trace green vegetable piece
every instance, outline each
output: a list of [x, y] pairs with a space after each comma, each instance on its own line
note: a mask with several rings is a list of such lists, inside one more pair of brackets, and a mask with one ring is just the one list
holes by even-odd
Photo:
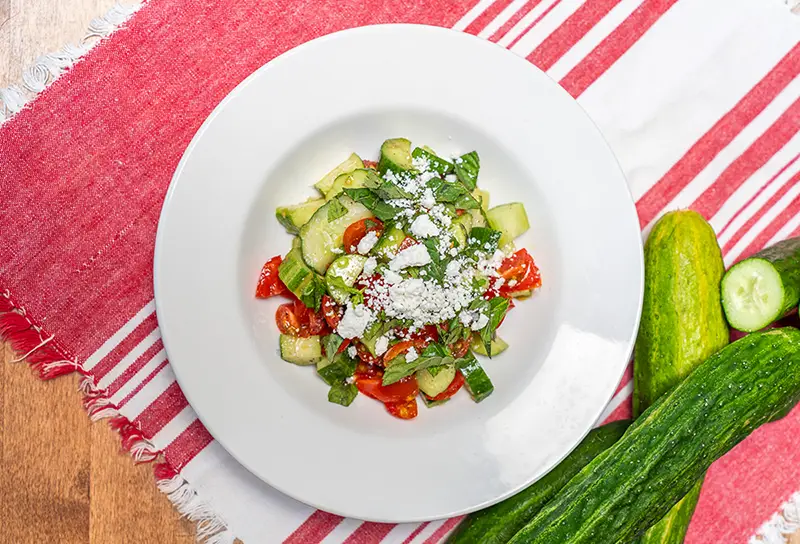
[[494, 387], [491, 381], [480, 364], [470, 351], [463, 359], [459, 360], [457, 366], [464, 376], [465, 382], [465, 386], [475, 402], [480, 402], [493, 393]]
[[398, 381], [410, 375], [419, 370], [441, 365], [452, 364], [458, 362], [452, 356], [447, 347], [436, 343], [431, 343], [423, 351], [418, 358], [410, 362], [405, 361], [404, 357], [402, 361], [394, 362], [398, 357], [392, 360], [393, 361], [385, 370], [382, 382], [383, 385], [389, 385]]
[[332, 334], [327, 335], [322, 338], [322, 345], [324, 348], [325, 356], [329, 362], [333, 362], [338, 350], [344, 341], [342, 337], [335, 333], [330, 333]]
[[416, 375], [419, 388], [424, 394], [430, 397], [434, 397], [445, 391], [449, 386], [455, 377], [456, 373], [456, 368], [453, 363], [448, 365], [440, 365], [417, 371]]
[[630, 425], [630, 421], [624, 420], [614, 422], [592, 430], [586, 437], [566, 458], [547, 474], [525, 489], [513, 496], [497, 504], [468, 516], [448, 539], [446, 544], [505, 544], [570, 480], [586, 465], [618, 440]]
[[475, 150], [458, 158], [454, 162], [454, 166], [456, 175], [461, 183], [471, 191], [476, 188], [480, 165], [479, 155]]
[[489, 321], [479, 332], [480, 337], [486, 351], [486, 355], [490, 358], [497, 353], [493, 352], [494, 346], [492, 343], [497, 328], [510, 307], [510, 301], [503, 297], [495, 297], [489, 301], [489, 306], [487, 313]]
[[329, 402], [339, 404], [346, 407], [351, 404], [358, 394], [357, 386], [353, 384], [338, 383], [331, 386], [328, 395]]
[[325, 204], [325, 199], [311, 199], [298, 205], [277, 208], [276, 213], [276, 218], [286, 229], [289, 233], [294, 234], [299, 233], [299, 229], [306, 223], [321, 206]]
[[489, 225], [494, 229], [503, 232], [499, 242], [500, 247], [504, 247], [529, 229], [529, 223], [523, 203], [514, 202], [494, 207], [486, 212], [486, 214]]
[[322, 179], [315, 184], [315, 186], [325, 197], [329, 193], [337, 177], [343, 173], [351, 172], [357, 169], [365, 168], [363, 162], [357, 154], [353, 153], [344, 161], [338, 165], [332, 170], [325, 175]]
[[288, 362], [302, 366], [311, 365], [317, 363], [322, 357], [320, 341], [320, 336], [298, 337], [281, 334], [279, 338], [279, 345], [281, 358]]
[[348, 213], [348, 209], [342, 204], [337, 200], [332, 200], [327, 210], [327, 216], [328, 222], [332, 222], [342, 217]]
[[387, 139], [381, 146], [378, 170], [382, 174], [390, 170], [396, 172], [408, 171], [413, 169], [412, 157], [410, 153], [411, 149], [411, 142], [404, 138]]
[[305, 264], [300, 250], [296, 248], [291, 250], [283, 260], [278, 270], [279, 278], [286, 286], [303, 304], [315, 310], [319, 309], [322, 297], [326, 293], [325, 280], [318, 275], [309, 267]]
[[419, 159], [427, 161], [429, 166], [429, 170], [438, 173], [441, 177], [454, 172], [454, 164], [425, 149], [417, 147], [412, 151], [412, 159]]
[[356, 364], [356, 360], [349, 357], [346, 351], [335, 355], [331, 363], [322, 367], [317, 368], [319, 374], [325, 382], [332, 386], [336, 384], [342, 383], [348, 378], [352, 377], [355, 372]]
[[344, 193], [357, 202], [361, 204], [372, 212], [376, 217], [382, 221], [387, 221], [391, 220], [398, 214], [399, 210], [381, 199], [372, 189], [362, 188], [356, 189], [344, 189]]

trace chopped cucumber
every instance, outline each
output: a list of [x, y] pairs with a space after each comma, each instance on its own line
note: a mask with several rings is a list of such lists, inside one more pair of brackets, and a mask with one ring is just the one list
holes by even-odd
[[800, 237], [780, 242], [735, 265], [726, 273], [721, 282], [722, 302], [728, 322], [736, 329], [747, 332], [760, 330], [781, 317], [796, 306], [800, 297]]
[[[343, 233], [348, 226], [361, 219], [372, 217], [372, 212], [361, 204], [354, 201], [346, 195], [340, 195], [335, 199], [330, 201], [316, 211], [312, 217], [300, 230], [300, 237], [302, 241], [302, 255], [305, 262], [320, 274], [324, 274], [337, 255], [334, 250], [343, 246]], [[335, 206], [342, 206], [344, 210], [343, 215], [336, 214], [334, 220], [329, 220], [329, 210]]]
[[472, 227], [487, 227], [489, 223], [488, 222], [486, 214], [482, 207], [480, 208], [466, 210], [470, 215], [472, 219]]
[[335, 180], [340, 174], [350, 172], [357, 169], [363, 169], [364, 165], [362, 160], [357, 154], [353, 153], [345, 160], [328, 173], [319, 181], [314, 185], [325, 197], [333, 185]]
[[446, 390], [455, 377], [456, 371], [455, 365], [450, 364], [441, 368], [438, 373], [434, 376], [427, 369], [423, 369], [416, 372], [416, 377], [420, 391], [431, 397], [435, 397]]
[[405, 231], [393, 225], [384, 230], [383, 234], [370, 253], [380, 259], [386, 261], [391, 260], [399, 250], [399, 248], [406, 236]]
[[472, 192], [473, 198], [478, 201], [481, 205], [481, 209], [485, 212], [487, 212], [489, 208], [490, 196], [488, 191], [477, 188]]
[[451, 399], [449, 398], [437, 401], [431, 400], [427, 397], [425, 395], [421, 395], [422, 400], [427, 408], [431, 408], [442, 405], [448, 402]]
[[523, 204], [518, 202], [514, 202], [494, 207], [486, 212], [489, 225], [494, 229], [503, 233], [499, 242], [500, 247], [503, 247], [525, 232], [529, 229], [529, 222]]
[[480, 402], [490, 395], [494, 391], [494, 386], [482, 367], [475, 357], [471, 355], [471, 361], [460, 367], [465, 380], [465, 386], [475, 402]]
[[436, 155], [431, 149], [424, 145], [423, 148], [415, 148], [412, 153], [412, 158], [417, 159], [423, 159], [428, 162], [430, 170], [435, 172], [442, 176], [449, 174], [454, 172], [454, 165], [450, 162]]
[[[495, 337], [491, 340], [490, 345], [492, 356], [496, 356], [504, 351], [509, 347], [507, 343], [495, 334]], [[472, 337], [471, 346], [472, 350], [479, 355], [488, 356], [488, 353], [484, 344], [481, 339], [479, 334], [475, 333]]]
[[379, 163], [378, 168], [380, 173], [382, 174], [389, 170], [397, 172], [408, 171], [413, 169], [413, 165], [411, 153], [411, 142], [404, 138], [387, 139], [381, 146]]
[[342, 283], [347, 287], [352, 287], [355, 283], [362, 271], [367, 260], [367, 257], [356, 254], [350, 254], [338, 257], [329, 267], [325, 275], [325, 278], [328, 292], [333, 299], [339, 304], [345, 304], [349, 299], [351, 293], [342, 288]]
[[468, 234], [468, 230], [463, 223], [454, 222], [449, 226], [449, 231], [456, 242], [457, 247], [465, 247]]
[[286, 256], [281, 263], [278, 270], [279, 278], [294, 295], [309, 308], [317, 309], [325, 292], [325, 281], [310, 268], [306, 264], [302, 257], [301, 249], [293, 248]]
[[290, 363], [303, 366], [317, 364], [322, 358], [321, 344], [319, 336], [297, 337], [281, 334], [279, 340], [280, 352], [281, 358]]
[[337, 176], [334, 182], [326, 196], [326, 200], [330, 200], [342, 193], [343, 189], [352, 189], [366, 187], [375, 188], [382, 182], [374, 170], [368, 169], [357, 169], [351, 172], [341, 174]]
[[287, 231], [293, 234], [297, 234], [299, 230], [326, 201], [323, 199], [310, 199], [305, 202], [297, 205], [277, 208], [276, 213], [277, 220], [285, 227]]

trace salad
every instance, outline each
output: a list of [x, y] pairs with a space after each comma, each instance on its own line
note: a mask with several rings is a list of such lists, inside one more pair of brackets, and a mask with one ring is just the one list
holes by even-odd
[[382, 403], [397, 418], [412, 419], [418, 414], [417, 397], [429, 408], [445, 403], [463, 387], [477, 403], [489, 396], [495, 388], [475, 355], [493, 357], [509, 347], [496, 333], [515, 300], [526, 298], [542, 285], [540, 273], [528, 251], [515, 248], [513, 240], [530, 228], [523, 203], [514, 202], [488, 209], [489, 193], [477, 187], [480, 162], [476, 151], [446, 160], [425, 146], [412, 149], [410, 140], [395, 137], [381, 144], [379, 162], [365, 161], [354, 153], [314, 185], [323, 197], [277, 209], [276, 218], [294, 237], [290, 252], [266, 261], [259, 278], [255, 297], [285, 296], [291, 300], [276, 310], [281, 358], [295, 365], [313, 365], [329, 388], [328, 401], [349, 407], [359, 392]]

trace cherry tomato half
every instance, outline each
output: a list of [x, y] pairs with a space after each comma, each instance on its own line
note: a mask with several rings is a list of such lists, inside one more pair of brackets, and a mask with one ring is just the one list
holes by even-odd
[[360, 341], [356, 341], [355, 343], [357, 351], [357, 355], [360, 360], [369, 365], [383, 366], [381, 359], [372, 355], [368, 348]]
[[337, 304], [329, 295], [322, 295], [321, 311], [323, 316], [329, 327], [333, 330], [337, 328], [343, 314], [342, 307]]
[[452, 397], [463, 386], [465, 381], [463, 376], [460, 370], [457, 370], [454, 378], [446, 390], [434, 397], [430, 397], [426, 396], [430, 401], [440, 401], [448, 399]]
[[283, 334], [294, 336], [300, 336], [301, 329], [300, 326], [300, 321], [294, 310], [294, 303], [286, 303], [279, 306], [276, 312], [275, 318], [279, 331]]
[[541, 278], [539, 270], [535, 264], [532, 257], [526, 249], [522, 249], [505, 259], [497, 271], [505, 280], [499, 291], [501, 295], [506, 295], [511, 292], [535, 289], [541, 286]]
[[378, 162], [374, 161], [367, 160], [363, 160], [364, 168], [371, 169], [377, 169], [378, 167]]
[[282, 261], [281, 256], [275, 256], [266, 262], [262, 268], [259, 278], [256, 290], [256, 298], [266, 298], [287, 293], [287, 288], [279, 278], [278, 269]]
[[279, 306], [276, 312], [276, 323], [281, 333], [293, 336], [304, 337], [328, 334], [330, 330], [322, 312], [323, 311], [315, 312], [303, 305], [300, 301], [297, 300], [291, 303], [286, 303]]
[[382, 233], [384, 227], [382, 222], [376, 218], [364, 218], [348, 226], [343, 235], [343, 241], [345, 252], [350, 253], [356, 253], [358, 244], [365, 235], [370, 232], [375, 232], [379, 238]]
[[401, 402], [417, 396], [419, 390], [416, 377], [412, 375], [392, 384], [386, 386], [382, 385], [383, 372], [375, 372], [370, 375], [357, 373], [355, 375], [355, 382], [360, 392], [370, 397], [385, 403], [394, 402]]
[[414, 346], [414, 342], [410, 340], [403, 340], [392, 346], [386, 351], [383, 357], [383, 360], [385, 363], [390, 361], [399, 355], [407, 351]]
[[460, 358], [465, 356], [469, 350], [470, 346], [470, 339], [468, 338], [466, 339], [461, 339], [450, 345], [449, 348], [454, 358]]
[[414, 419], [418, 414], [417, 398], [411, 398], [404, 401], [384, 403], [388, 412], [394, 416], [401, 419]]

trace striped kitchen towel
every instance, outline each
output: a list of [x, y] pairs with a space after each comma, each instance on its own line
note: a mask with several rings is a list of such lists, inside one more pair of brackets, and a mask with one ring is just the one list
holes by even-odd
[[[367, 0], [357, 3], [328, 0], [149, 0], [117, 31], [88, 52], [85, 44], [44, 58], [24, 77], [22, 85], [0, 91], [0, 262], [0, 328], [45, 379], [79, 371], [88, 409], [93, 419], [109, 418], [137, 461], [155, 461], [158, 484], [211, 542], [231, 542], [236, 536], [248, 543], [438, 543], [459, 520], [399, 525], [366, 523], [321, 512], [279, 494], [241, 468], [208, 434], [180, 392], [161, 341], [153, 304], [152, 257], [158, 216], [171, 176], [193, 134], [218, 102], [247, 75], [277, 55], [312, 38], [348, 27], [384, 22], [414, 22], [450, 27], [499, 43], [543, 69], [579, 101], [603, 132], [625, 171], [645, 231], [664, 210], [689, 207], [700, 211], [716, 229], [729, 264], [776, 240], [800, 234], [800, 20], [782, 0]], [[688, 543], [783, 542], [783, 534], [797, 529], [800, 483], [800, 410], [761, 429], [711, 468], [688, 537]], [[611, 419], [630, 414], [630, 372], [605, 413]], [[118, 8], [94, 26], [93, 35], [103, 36], [135, 11]]]

